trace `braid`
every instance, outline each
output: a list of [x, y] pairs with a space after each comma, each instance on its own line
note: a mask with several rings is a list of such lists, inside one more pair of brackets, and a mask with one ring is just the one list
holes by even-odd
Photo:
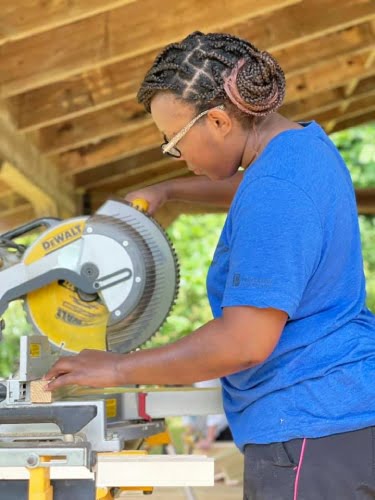
[[198, 113], [213, 106], [224, 103], [229, 105], [241, 119], [250, 116], [264, 116], [276, 110], [282, 103], [285, 93], [285, 78], [282, 70], [276, 61], [269, 53], [259, 50], [247, 41], [228, 34], [193, 32], [181, 42], [167, 45], [156, 58], [152, 66], [145, 76], [138, 93], [138, 101], [144, 105], [146, 110], [150, 112], [151, 100], [158, 91], [170, 91], [182, 99], [195, 105]]

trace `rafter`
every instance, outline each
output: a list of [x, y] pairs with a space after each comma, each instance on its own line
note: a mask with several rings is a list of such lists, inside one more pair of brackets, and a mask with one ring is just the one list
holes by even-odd
[[99, 144], [91, 147], [86, 147], [62, 154], [59, 161], [61, 169], [66, 173], [72, 173], [90, 169], [117, 159], [124, 158], [135, 154], [158, 146], [162, 142], [160, 133], [154, 124], [150, 120], [150, 124], [142, 129], [142, 133], [136, 130], [128, 133], [106, 139]]
[[321, 92], [321, 93], [304, 100], [299, 103], [298, 102], [287, 105], [281, 110], [281, 113], [295, 121], [301, 120], [312, 119], [321, 114], [327, 112], [329, 113], [332, 109], [339, 108], [341, 113], [345, 113], [348, 108], [356, 103], [375, 96], [375, 77], [372, 78], [374, 85], [371, 91], [363, 92], [357, 92], [349, 97], [345, 97], [344, 90], [342, 87], [337, 89], [332, 89], [326, 92]]
[[[169, 179], [177, 178], [187, 176], [191, 176], [192, 174], [187, 168], [185, 163], [173, 164], [173, 168], [171, 168], [171, 161], [169, 164], [161, 165], [146, 166], [129, 173], [129, 175], [120, 180], [120, 179], [115, 183], [97, 187], [95, 186], [88, 190], [88, 192], [91, 198], [93, 207], [101, 204], [104, 200], [112, 195], [120, 196], [123, 197], [128, 192]], [[146, 176], [144, 168], [149, 169]]]
[[[147, 172], [148, 166], [160, 162], [163, 158], [159, 145], [157, 147], [143, 152], [83, 171], [78, 171], [74, 177], [76, 187], [88, 189], [104, 187], [110, 191], [115, 191], [119, 183], [128, 176], [130, 171], [145, 167]], [[281, 110], [283, 115], [295, 121], [310, 119], [316, 119], [325, 122], [323, 113], [327, 112], [332, 113], [328, 118], [339, 117], [337, 110], [343, 102], [346, 102], [344, 87], [334, 89], [315, 95], [301, 102], [297, 102], [284, 106]], [[347, 100], [350, 113], [361, 112], [372, 102], [375, 97], [375, 77], [371, 77], [366, 79], [359, 85], [356, 93]]]
[[316, 115], [315, 119], [321, 123], [326, 123], [332, 120], [339, 121], [342, 119], [346, 120], [352, 118], [356, 117], [375, 110], [375, 91], [374, 94], [369, 96], [363, 97], [353, 101], [343, 110], [340, 104], [322, 113]]
[[[297, 0], [233, 0], [229, 3], [223, 3], [219, 9], [216, 0], [179, 0], [178, 7], [183, 19], [176, 13], [176, 3], [171, 0], [163, 0], [156, 9], [154, 0], [139, 0], [138, 2], [61, 27], [54, 30], [0, 46], [0, 96], [5, 97], [23, 92], [100, 66], [117, 60], [141, 55], [148, 51], [172, 42], [196, 29], [209, 30], [215, 27], [224, 27], [297, 2]], [[158, 29], [158, 36], [154, 37], [156, 25]], [[36, 73], [35, 66], [39, 66]]]
[[[114, 160], [131, 156], [141, 151], [153, 148], [160, 144], [161, 137], [155, 125], [150, 122], [150, 125], [142, 129], [142, 134], [134, 131], [107, 139], [98, 144], [88, 148], [80, 148], [60, 155], [59, 163], [64, 172], [70, 171], [72, 173], [93, 168], [99, 165], [105, 164]], [[354, 77], [365, 77], [375, 73], [375, 68], [365, 69], [365, 65], [367, 53], [358, 55], [336, 58], [325, 62], [302, 75], [295, 75], [288, 80], [286, 100], [286, 104], [314, 95], [325, 90], [341, 86]]]
[[7, 42], [24, 38], [62, 26], [124, 5], [132, 2], [136, 0], [108, 0], [104, 2], [101, 0], [79, 0], [44, 2], [42, 3], [38, 0], [18, 0], [15, 2], [4, 2], [2, 6], [0, 21], [0, 45]]
[[[357, 78], [353, 78], [346, 87], [345, 90], [347, 97], [351, 96], [358, 85], [359, 79]], [[364, 65], [365, 69], [370, 68], [373, 64], [375, 60], [375, 48], [367, 56], [366, 61]], [[335, 127], [337, 119], [332, 119], [326, 123], [326, 129], [329, 134]], [[349, 106], [348, 100], [341, 104], [340, 109], [340, 115], [344, 114]], [[375, 37], [375, 21], [372, 21], [371, 26], [372, 24], [373, 31]], [[375, 42], [374, 45], [375, 47]]]
[[341, 119], [335, 123], [334, 127], [328, 133], [333, 133], [353, 127], [366, 123], [375, 121], [375, 110], [371, 110], [362, 114], [358, 116], [346, 118], [345, 116]]
[[139, 177], [139, 181], [129, 183], [125, 186], [121, 186], [117, 193], [121, 196], [125, 196], [129, 192], [135, 190], [140, 189], [144, 187], [162, 182], [166, 180], [188, 176], [192, 176], [191, 172], [190, 172], [185, 167], [179, 168], [171, 171], [158, 172], [146, 179], [142, 176]]
[[88, 143], [96, 143], [106, 138], [124, 133], [130, 133], [134, 131], [139, 131], [150, 124], [150, 117], [145, 111], [143, 106], [138, 104], [134, 101], [128, 101], [97, 112], [79, 117], [72, 121], [65, 122], [42, 129], [39, 133], [37, 141], [37, 145], [42, 153], [48, 155], [61, 153], [84, 145]]
[[105, 172], [103, 166], [77, 173], [74, 177], [74, 181], [76, 188], [83, 188], [88, 189], [94, 186], [97, 188], [107, 184], [115, 183], [125, 175], [126, 176], [130, 171], [138, 169], [148, 165], [154, 165], [159, 162], [167, 160], [161, 153], [160, 147], [159, 147], [136, 154], [128, 158], [118, 160], [105, 165]]
[[11, 209], [5, 210], [1, 212], [0, 225], [0, 234], [4, 233], [35, 218], [36, 218], [34, 211], [30, 203], [25, 203], [15, 207]]
[[132, 184], [135, 178], [139, 178], [148, 180], [153, 178], [155, 172], [158, 173], [163, 170], [167, 173], [174, 173], [177, 169], [186, 171], [186, 167], [185, 163], [181, 168], [181, 164], [177, 165], [173, 163], [171, 159], [164, 159], [154, 162], [144, 164], [129, 170], [126, 170], [121, 174], [110, 178], [95, 182], [89, 182], [88, 185], [85, 185], [85, 189], [92, 189], [99, 190], [103, 192], [116, 192], [124, 185]]
[[[340, 106], [343, 103], [351, 104], [350, 103], [367, 96], [375, 94], [375, 76], [373, 76], [358, 82], [356, 90], [350, 97], [346, 97], [345, 87], [341, 87], [325, 90], [308, 98], [302, 99], [299, 101], [295, 101], [285, 105], [280, 110], [282, 114], [296, 121], [311, 118], [334, 107]], [[363, 83], [362, 86], [358, 83]]]
[[[148, 50], [142, 55], [122, 60], [112, 64], [107, 63], [103, 66], [68, 79], [23, 94], [12, 99], [17, 109], [16, 118], [19, 128], [23, 130], [28, 130], [55, 123], [134, 98], [140, 82], [155, 56], [160, 46]], [[234, 21], [230, 15], [226, 26], [213, 26], [217, 30], [226, 30], [250, 40], [256, 45], [263, 49], [278, 51], [287, 47], [312, 40], [366, 21], [375, 15], [375, 10], [371, 0], [305, 0], [304, 1], [284, 8], [281, 15], [278, 11], [248, 20], [244, 23], [235, 25]], [[320, 12], [318, 17], [315, 11]]]
[[[75, 210], [73, 187], [71, 182], [63, 179], [55, 165], [41, 156], [38, 150], [24, 137], [14, 131], [6, 116], [6, 112], [0, 113], [0, 157], [4, 160], [12, 164], [15, 169], [12, 175], [18, 172], [20, 177], [36, 190], [35, 192], [42, 192], [54, 202], [56, 209], [56, 214], [44, 214], [47, 215], [56, 215], [69, 216], [73, 214]], [[12, 182], [11, 176], [7, 175], [1, 179], [8, 184]], [[22, 180], [22, 189], [26, 189], [26, 185]], [[27, 198], [26, 191], [24, 196]]]
[[[94, 143], [109, 137], [139, 129], [148, 124], [147, 118], [142, 106], [131, 100], [77, 118], [73, 120], [50, 126], [40, 130], [37, 144], [42, 153], [49, 155], [61, 153], [81, 146], [87, 143]], [[365, 52], [375, 44], [369, 25], [365, 24], [329, 36], [323, 40], [314, 40], [282, 51], [281, 63], [288, 80], [295, 74], [305, 72], [327, 60], [333, 60], [344, 53], [346, 56], [353, 55], [359, 52]]]
[[350, 81], [354, 78], [365, 78], [375, 74], [375, 65], [373, 62], [371, 66], [366, 67], [366, 62], [370, 52], [369, 51], [359, 54], [339, 57], [325, 62], [302, 75], [297, 74], [288, 79], [287, 86], [287, 91], [285, 100], [285, 104], [302, 99], [304, 99], [323, 91], [339, 87]]
[[375, 35], [371, 23], [366, 22], [359, 25], [350, 27], [327, 35], [290, 46], [281, 50], [273, 51], [273, 54], [289, 77], [305, 71], [321, 64], [325, 61], [338, 57], [362, 53], [375, 47]]
[[34, 211], [37, 216], [56, 215], [58, 214], [58, 209], [55, 201], [51, 196], [47, 194], [32, 180], [13, 165], [7, 161], [0, 164], [0, 179], [4, 181], [10, 188], [30, 202], [33, 207]]
[[371, 215], [375, 215], [375, 188], [356, 188], [356, 196], [358, 211], [361, 214]]

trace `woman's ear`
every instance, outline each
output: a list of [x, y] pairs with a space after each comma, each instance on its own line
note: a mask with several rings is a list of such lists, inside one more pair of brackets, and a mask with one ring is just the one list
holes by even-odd
[[208, 113], [207, 117], [210, 124], [213, 128], [215, 132], [224, 137], [232, 130], [233, 124], [232, 119], [226, 111], [216, 108], [212, 108]]

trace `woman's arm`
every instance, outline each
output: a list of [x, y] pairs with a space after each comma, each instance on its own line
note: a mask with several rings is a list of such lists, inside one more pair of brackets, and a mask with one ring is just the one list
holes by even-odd
[[141, 189], [127, 194], [125, 199], [131, 202], [136, 199], [142, 198], [149, 202], [149, 210], [152, 214], [165, 203], [172, 200], [185, 201], [193, 203], [201, 203], [210, 204], [224, 208], [229, 208], [235, 193], [243, 177], [243, 172], [237, 172], [235, 175], [227, 179], [218, 181], [213, 181], [203, 176], [175, 179], [170, 180]]
[[44, 377], [48, 380], [55, 379], [47, 386], [51, 390], [70, 384], [86, 385], [94, 387], [103, 387], [134, 384], [190, 384], [197, 381], [216, 378], [245, 369], [262, 362], [273, 352], [287, 320], [287, 314], [279, 310], [241, 306], [224, 308], [223, 317], [211, 321], [192, 333], [172, 344], [157, 348], [139, 351], [125, 355], [92, 350], [84, 350], [78, 356], [61, 358]]

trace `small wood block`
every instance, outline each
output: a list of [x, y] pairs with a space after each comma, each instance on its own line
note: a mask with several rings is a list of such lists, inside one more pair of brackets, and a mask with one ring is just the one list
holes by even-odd
[[30, 382], [30, 398], [32, 403], [52, 403], [53, 398], [52, 397], [52, 392], [44, 390], [45, 386], [47, 385], [49, 381], [43, 380], [35, 380]]

